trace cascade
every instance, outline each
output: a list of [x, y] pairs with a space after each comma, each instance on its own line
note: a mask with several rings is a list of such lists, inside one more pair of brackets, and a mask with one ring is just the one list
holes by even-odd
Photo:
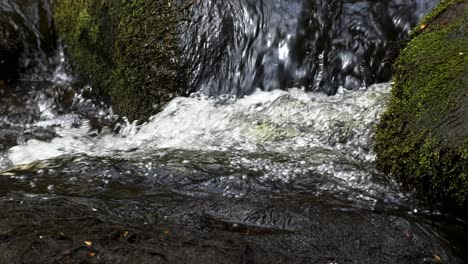
[[[91, 86], [76, 81], [60, 41], [56, 41], [53, 31], [49, 1], [0, 1], [0, 21], [9, 16], [8, 25], [20, 29], [15, 41], [26, 47], [16, 63], [20, 74], [19, 80], [0, 84], [0, 205], [6, 213], [0, 216], [0, 249], [6, 242], [8, 254], [0, 257], [0, 262], [7, 260], [9, 253], [30, 252], [3, 230], [4, 225], [21, 239], [42, 241], [34, 249], [42, 254], [30, 258], [63, 261], [82, 256], [142, 263], [148, 260], [189, 263], [199, 259], [209, 263], [345, 263], [438, 263], [442, 259], [448, 263], [463, 263], [464, 256], [460, 249], [467, 238], [466, 222], [427, 207], [411, 192], [405, 191], [387, 175], [376, 170], [372, 148], [374, 129], [390, 98], [391, 63], [394, 52], [418, 22], [439, 1], [411, 0], [372, 1], [368, 0], [217, 0], [195, 1], [188, 20], [180, 26], [183, 61], [189, 66], [190, 84], [185, 95], [173, 99], [159, 113], [140, 123], [115, 115], [111, 107], [96, 98]], [[34, 221], [38, 236], [31, 239], [28, 221]], [[91, 238], [97, 239], [99, 251], [92, 247]], [[61, 255], [62, 246], [76, 248]], [[75, 246], [73, 241], [86, 241], [86, 245]], [[37, 28], [37, 24], [48, 25], [49, 30]], [[22, 213], [30, 209], [29, 220]]]

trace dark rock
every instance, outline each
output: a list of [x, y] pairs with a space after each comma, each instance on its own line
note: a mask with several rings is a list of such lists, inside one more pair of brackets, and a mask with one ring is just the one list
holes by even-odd
[[31, 74], [38, 73], [47, 68], [48, 60], [55, 50], [56, 44], [52, 18], [50, 11], [49, 2], [46, 0], [36, 0], [32, 1], [22, 0], [5, 0], [0, 2], [0, 80], [7, 80], [14, 79], [23, 74]]
[[[43, 199], [20, 197], [0, 198], [0, 204], [3, 209], [0, 213], [0, 262], [5, 263], [292, 263], [383, 263], [462, 263], [434, 239], [434, 235], [426, 230], [427, 225], [413, 223], [402, 217], [351, 211], [347, 212], [316, 206], [303, 202], [294, 207], [280, 205], [261, 199], [256, 202], [241, 200], [230, 200], [220, 201], [212, 197], [204, 199], [176, 199], [168, 203], [168, 197], [162, 195], [153, 200], [121, 200], [111, 199], [106, 201], [90, 198], [66, 198], [60, 197]], [[274, 222], [277, 218], [298, 228], [289, 230]], [[297, 217], [301, 222], [295, 222]]]
[[21, 48], [22, 43], [20, 42], [19, 37], [16, 31], [12, 26], [8, 24], [7, 17], [0, 16], [0, 76], [0, 80], [8, 80], [16, 77], [17, 73], [18, 63], [19, 57], [21, 53], [22, 47]]
[[412, 34], [412, 39], [399, 56], [395, 64], [394, 83], [391, 102], [377, 129], [375, 149], [378, 155], [378, 165], [382, 171], [392, 174], [408, 188], [414, 188], [424, 197], [433, 202], [441, 202], [450, 207], [468, 208], [468, 58], [468, 1], [464, 0], [442, 1]]

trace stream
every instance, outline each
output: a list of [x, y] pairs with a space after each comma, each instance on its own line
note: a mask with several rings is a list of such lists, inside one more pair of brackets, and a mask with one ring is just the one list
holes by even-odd
[[[420, 200], [413, 192], [404, 190], [385, 173], [377, 171], [372, 146], [373, 131], [391, 96], [391, 51], [438, 1], [270, 0], [197, 1], [192, 9], [192, 19], [180, 27], [186, 37], [180, 40], [185, 60], [191, 63], [192, 80], [186, 96], [173, 99], [161, 112], [147, 120], [132, 122], [114, 113], [111, 107], [94, 96], [91, 87], [73, 74], [62, 44], [58, 41], [51, 50], [42, 47], [40, 41], [24, 50], [18, 67], [22, 70], [16, 81], [0, 82], [0, 250], [0, 263], [373, 263], [463, 263], [467, 262], [468, 226], [464, 221]], [[50, 16], [48, 1], [40, 1], [39, 9], [15, 1], [0, 0], [0, 8], [16, 26], [19, 17], [26, 18], [24, 40], [45, 38], [34, 22]]]

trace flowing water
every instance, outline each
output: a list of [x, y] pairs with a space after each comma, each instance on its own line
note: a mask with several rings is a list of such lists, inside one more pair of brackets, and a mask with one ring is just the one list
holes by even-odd
[[391, 55], [422, 16], [435, 5], [437, 1], [418, 0], [404, 1], [398, 0], [380, 1], [320, 0], [315, 1], [301, 0], [212, 0], [210, 1], [198, 1], [191, 15], [192, 20], [184, 26], [183, 42], [185, 49], [184, 55], [190, 63], [190, 68], [193, 73], [192, 91], [202, 91], [208, 95], [232, 94], [238, 96], [248, 94], [259, 88], [263, 90], [284, 89], [295, 87], [303, 87], [309, 91], [322, 91], [328, 94], [333, 94], [342, 86], [347, 89], [354, 90], [376, 83], [389, 81], [391, 74]]
[[[373, 130], [390, 97], [389, 69], [392, 43], [398, 42], [437, 1], [272, 1], [226, 0], [222, 1], [201, 1], [194, 5], [191, 20], [181, 27], [188, 37], [180, 42], [185, 50], [185, 60], [192, 62], [193, 78], [191, 96], [174, 98], [163, 111], [141, 124], [127, 122], [125, 118], [114, 115], [111, 108], [92, 97], [92, 87], [75, 82], [60, 44], [49, 58], [50, 62], [36, 62], [47, 70], [28, 72], [21, 81], [0, 85], [0, 203], [5, 212], [0, 215], [0, 250], [5, 252], [0, 261], [55, 263], [86, 261], [93, 263], [153, 263], [158, 260], [173, 263], [209, 263], [463, 263], [468, 234], [466, 225], [463, 221], [422, 204], [413, 193], [404, 191], [386, 175], [375, 169], [372, 148]], [[84, 240], [93, 240], [95, 247], [83, 247]]]

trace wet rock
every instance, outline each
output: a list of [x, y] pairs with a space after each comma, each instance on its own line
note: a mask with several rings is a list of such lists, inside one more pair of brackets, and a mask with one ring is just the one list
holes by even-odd
[[[249, 176], [250, 194], [237, 198], [225, 195], [225, 187], [235, 185], [241, 173], [231, 171], [223, 153], [175, 152], [163, 155], [146, 155], [127, 160], [120, 158], [90, 157], [85, 155], [63, 155], [59, 158], [12, 166], [0, 172], [0, 263], [252, 263], [430, 263], [437, 255], [443, 263], [464, 263], [456, 257], [463, 251], [467, 239], [466, 224], [442, 221], [436, 218], [416, 214], [418, 210], [408, 211], [408, 207], [382, 201], [376, 206], [353, 200], [348, 193], [343, 197], [332, 191], [321, 194], [313, 190], [292, 184], [282, 185], [278, 182], [254, 183], [259, 173], [253, 171]], [[457, 241], [438, 230], [439, 225], [456, 232], [462, 240]], [[231, 179], [218, 188], [212, 182], [221, 181], [224, 175], [232, 175]], [[316, 176], [306, 173], [309, 181]], [[206, 166], [215, 163], [221, 166]]]
[[92, 84], [98, 94], [109, 96], [116, 113], [126, 116], [130, 119], [136, 119], [143, 120], [160, 110], [166, 102], [178, 95], [185, 82], [185, 74], [179, 61], [180, 51], [177, 44], [177, 27], [184, 16], [185, 9], [171, 0], [105, 1], [97, 1], [93, 0], [79, 1], [60, 0], [55, 2], [54, 9], [54, 15], [58, 32], [61, 38], [66, 45], [66, 50], [71, 58], [74, 70]]
[[23, 74], [32, 74], [41, 72], [47, 68], [48, 58], [53, 54], [55, 47], [55, 36], [52, 24], [52, 19], [49, 5], [47, 0], [38, 0], [30, 1], [22, 0], [18, 1], [14, 0], [5, 0], [0, 2], [0, 80], [9, 80], [14, 79]]
[[15, 31], [10, 25], [10, 27], [3, 21], [1, 21], [0, 34], [0, 80], [8, 80], [16, 77], [17, 73], [16, 71], [19, 57], [21, 49], [21, 45], [18, 40], [18, 37], [14, 35]]
[[464, 215], [468, 206], [468, 66], [468, 1], [464, 0], [443, 1], [413, 32], [411, 42], [402, 50], [395, 64], [394, 85], [391, 102], [377, 129], [375, 149], [378, 155], [378, 166], [385, 172], [392, 174], [408, 188], [416, 188], [427, 200], [442, 202], [448, 206], [465, 208]]
[[[173, 194], [161, 194], [151, 199], [125, 200], [113, 199], [105, 201], [91, 198], [73, 198], [37, 196], [33, 197], [15, 196], [0, 199], [1, 210], [0, 215], [0, 262], [7, 263], [300, 263], [463, 263], [434, 239], [436, 234], [426, 231], [427, 224], [412, 223], [405, 218], [361, 211], [343, 211], [312, 204], [307, 200], [284, 203], [259, 197], [258, 201], [230, 199], [219, 200], [213, 197], [199, 199], [178, 197]], [[283, 224], [296, 225], [297, 230], [292, 230]]]

